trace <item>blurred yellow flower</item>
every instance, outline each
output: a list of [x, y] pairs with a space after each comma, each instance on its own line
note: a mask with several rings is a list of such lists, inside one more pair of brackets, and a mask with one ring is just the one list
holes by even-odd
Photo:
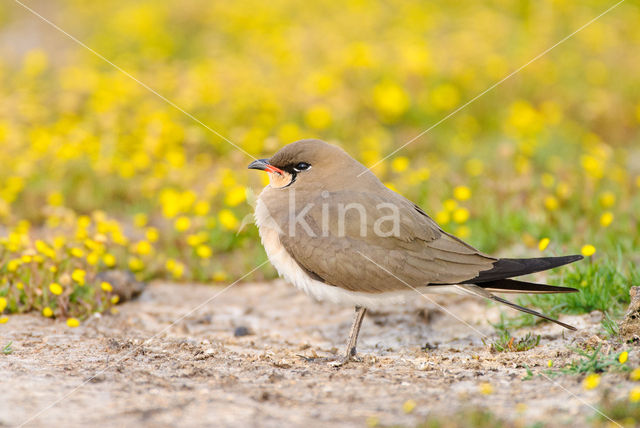
[[42, 311], [42, 315], [45, 317], [52, 317], [53, 315], [53, 311], [50, 307], [46, 306], [48, 307], [44, 307]]
[[610, 191], [606, 191], [602, 193], [601, 194], [599, 200], [602, 207], [604, 208], [608, 208], [612, 207], [615, 203], [616, 201], [616, 197], [614, 193]]
[[199, 257], [203, 259], [207, 259], [211, 257], [212, 255], [212, 249], [207, 245], [201, 244], [196, 247], [196, 253]]
[[128, 263], [130, 269], [135, 272], [138, 272], [144, 269], [144, 263], [140, 258], [136, 257], [130, 257]]
[[612, 223], [614, 219], [614, 215], [610, 211], [606, 211], [608, 212], [603, 213], [600, 218], [600, 222], [601, 226], [606, 227], [607, 227]]
[[630, 400], [628, 401], [635, 403], [640, 402], [640, 387], [635, 387], [630, 390], [628, 399]]
[[6, 298], [4, 297], [0, 297], [0, 313], [4, 311], [4, 310], [7, 306], [8, 303]]
[[239, 222], [233, 213], [233, 212], [227, 209], [222, 209], [218, 214], [219, 221], [224, 228], [228, 230], [235, 230], [239, 227]]
[[140, 255], [146, 255], [150, 254], [153, 250], [153, 246], [147, 241], [142, 240], [135, 244], [134, 251], [135, 252]]
[[484, 170], [484, 163], [479, 159], [470, 159], [465, 162], [465, 169], [467, 173], [468, 174], [473, 177], [474, 177], [478, 176], [482, 174]]
[[409, 96], [403, 88], [396, 83], [391, 81], [386, 81], [375, 86], [373, 90], [373, 103], [376, 109], [385, 120], [393, 120], [395, 119], [407, 111], [410, 105], [410, 100]]
[[8, 322], [9, 321], [9, 317], [7, 316], [0, 316], [0, 324], [3, 324]]
[[49, 285], [49, 289], [52, 294], [57, 295], [61, 295], [63, 291], [62, 286], [61, 288], [60, 284], [54, 282]]
[[68, 318], [66, 322], [67, 326], [71, 328], [75, 328], [79, 326], [80, 324], [79, 320], [75, 318]]
[[635, 369], [631, 371], [630, 375], [630, 379], [634, 381], [636, 381], [640, 380], [640, 366], [639, 368], [635, 368]]
[[159, 238], [159, 230], [154, 227], [148, 227], [145, 231], [145, 235], [146, 239], [150, 242], [157, 242]]
[[148, 222], [148, 218], [147, 214], [143, 213], [139, 213], [135, 215], [134, 216], [134, 225], [139, 228], [146, 226]]
[[74, 247], [70, 249], [70, 254], [74, 257], [79, 258], [83, 258], [85, 253], [82, 249], [77, 247]]
[[110, 300], [111, 304], [115, 304], [114, 305], [118, 303], [120, 298], [119, 297], [118, 295], [113, 295], [115, 296], [112, 296]]
[[191, 226], [191, 221], [188, 217], [184, 216], [180, 216], [175, 220], [174, 225], [175, 230], [182, 232], [187, 231]]
[[546, 237], [544, 238], [542, 238], [539, 242], [538, 247], [540, 251], [544, 251], [548, 246], [550, 242], [550, 239]]
[[225, 204], [229, 206], [234, 207], [238, 205], [246, 200], [246, 189], [242, 186], [235, 186], [230, 189], [227, 193], [225, 197]]
[[409, 166], [409, 159], [403, 156], [399, 156], [394, 158], [391, 162], [391, 169], [395, 172], [401, 173], [407, 170]]
[[205, 216], [209, 213], [210, 209], [210, 203], [206, 201], [202, 200], [195, 203], [194, 208], [194, 214], [201, 217]]
[[109, 282], [103, 281], [100, 285], [101, 289], [106, 292], [111, 292], [113, 291], [113, 287], [112, 286]]
[[451, 211], [455, 210], [458, 205], [457, 201], [456, 201], [453, 199], [448, 199], [443, 202], [443, 206], [447, 211]]
[[491, 384], [487, 382], [484, 382], [479, 385], [479, 392], [484, 395], [489, 395], [493, 393], [493, 388]]
[[435, 218], [436, 223], [440, 225], [445, 225], [449, 223], [450, 221], [450, 214], [447, 210], [437, 211]]
[[403, 403], [402, 408], [403, 412], [408, 414], [413, 412], [415, 409], [417, 405], [416, 401], [412, 399], [409, 399]]
[[456, 228], [455, 235], [462, 239], [464, 239], [469, 238], [471, 234], [471, 230], [468, 226], [464, 225], [460, 225], [457, 229]]
[[460, 94], [458, 90], [455, 86], [451, 84], [446, 83], [438, 86], [433, 89], [431, 93], [431, 102], [434, 107], [439, 110], [448, 110], [452, 109], [458, 105], [460, 98]]
[[464, 201], [468, 200], [471, 196], [471, 190], [466, 186], [458, 186], [454, 188], [453, 195], [454, 193], [454, 198], [460, 201]]
[[113, 254], [107, 253], [103, 255], [102, 260], [107, 267], [113, 267], [115, 266], [117, 262], [115, 257]]
[[331, 124], [332, 120], [332, 116], [331, 111], [327, 106], [321, 105], [314, 105], [308, 109], [305, 113], [305, 122], [310, 128], [318, 130], [323, 130], [327, 128]]
[[86, 271], [85, 271], [81, 269], [76, 269], [72, 272], [71, 277], [78, 285], [82, 286], [86, 285], [85, 284]]
[[600, 375], [596, 374], [588, 374], [583, 381], [583, 388], [587, 390], [595, 389], [600, 383]]
[[628, 353], [627, 351], [623, 351], [619, 356], [618, 361], [622, 364], [626, 363], [626, 362], [628, 359]]
[[592, 245], [589, 244], [585, 245], [581, 248], [581, 252], [583, 256], [588, 257], [594, 255], [596, 252], [596, 248]]
[[460, 208], [455, 209], [453, 213], [453, 220], [457, 223], [463, 223], [467, 221], [469, 219], [470, 215], [469, 211], [465, 208], [464, 207], [460, 207]]
[[554, 211], [558, 209], [559, 205], [558, 199], [551, 195], [549, 195], [545, 197], [544, 201], [544, 205], [546, 209], [550, 211]]
[[215, 271], [212, 277], [213, 281], [218, 282], [222, 282], [226, 280], [227, 280], [228, 276], [227, 275], [224, 271]]

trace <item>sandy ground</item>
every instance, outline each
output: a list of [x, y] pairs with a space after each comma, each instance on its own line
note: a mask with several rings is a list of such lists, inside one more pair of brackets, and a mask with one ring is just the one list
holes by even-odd
[[[530, 330], [542, 335], [540, 347], [521, 353], [491, 354], [480, 335], [496, 336], [487, 319], [497, 320], [499, 308], [471, 298], [439, 295], [436, 300], [469, 325], [460, 322], [422, 297], [401, 308], [366, 315], [358, 348], [364, 360], [336, 369], [323, 360], [309, 360], [312, 356], [330, 357], [342, 351], [354, 310], [315, 302], [284, 282], [236, 285], [193, 312], [194, 308], [221, 292], [222, 288], [190, 285], [151, 284], [138, 300], [121, 305], [118, 315], [96, 316], [74, 329], [36, 315], [14, 316], [0, 328], [0, 345], [13, 340], [13, 354], [0, 356], [0, 425], [55, 426], [274, 426], [364, 426], [376, 418], [380, 424], [414, 425], [433, 415], [445, 416], [469, 407], [489, 408], [497, 415], [519, 424], [543, 421], [549, 426], [581, 426], [596, 413], [587, 404], [596, 404], [604, 387], [622, 395], [631, 388], [621, 375], [606, 375], [597, 390], [584, 391], [579, 377], [565, 376], [550, 380], [540, 377], [525, 381], [525, 363], [537, 372], [545, 369], [549, 358], [558, 366], [572, 358], [566, 347], [588, 340], [599, 328], [599, 314], [562, 317], [581, 329], [572, 333], [548, 322]], [[403, 403], [410, 399], [418, 403], [412, 413], [403, 412]], [[488, 395], [478, 392], [482, 383], [490, 383], [494, 392]], [[237, 327], [248, 327], [250, 335], [233, 337]]]

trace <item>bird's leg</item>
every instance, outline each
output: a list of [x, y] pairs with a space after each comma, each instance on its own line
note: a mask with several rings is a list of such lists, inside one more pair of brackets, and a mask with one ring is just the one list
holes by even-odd
[[347, 342], [344, 356], [340, 359], [331, 364], [335, 366], [340, 366], [351, 360], [355, 358], [356, 354], [356, 346], [359, 333], [363, 320], [367, 310], [366, 308], [359, 306], [355, 306], [355, 316], [353, 322]]

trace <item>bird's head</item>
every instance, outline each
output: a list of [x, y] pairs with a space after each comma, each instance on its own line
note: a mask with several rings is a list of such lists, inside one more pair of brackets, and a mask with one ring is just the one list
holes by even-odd
[[[331, 191], [346, 187], [350, 183], [357, 179], [358, 174], [366, 170], [364, 166], [355, 160], [339, 147], [314, 139], [307, 139], [288, 144], [268, 159], [260, 159], [251, 163], [247, 168], [262, 170], [269, 173], [271, 187], [278, 189], [295, 188], [301, 190], [308, 190], [321, 188]], [[360, 181], [367, 181], [366, 175], [374, 176], [366, 173]]]

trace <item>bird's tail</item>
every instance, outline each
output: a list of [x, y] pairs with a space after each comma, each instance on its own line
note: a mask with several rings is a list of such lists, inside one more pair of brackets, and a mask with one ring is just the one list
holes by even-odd
[[464, 281], [464, 284], [478, 284], [486, 282], [501, 280], [547, 270], [583, 259], [582, 255], [571, 255], [567, 256], [520, 259], [514, 259], [504, 258], [496, 261], [491, 269], [480, 272], [475, 278]]
[[514, 303], [492, 294], [490, 291], [509, 293], [554, 293], [577, 292], [578, 290], [567, 287], [558, 287], [512, 280], [500, 280], [498, 281], [486, 282], [480, 285], [470, 284], [462, 284], [454, 286], [467, 293], [478, 296], [504, 304], [523, 312], [542, 318], [560, 325], [575, 332], [576, 328], [572, 326], [525, 307], [520, 306]]

